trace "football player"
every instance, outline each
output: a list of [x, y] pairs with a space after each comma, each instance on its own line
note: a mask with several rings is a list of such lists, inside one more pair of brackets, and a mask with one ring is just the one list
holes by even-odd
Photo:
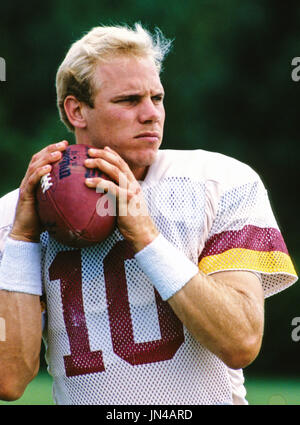
[[[152, 36], [139, 25], [133, 27], [96, 27], [72, 45], [57, 73], [57, 98], [61, 119], [75, 135], [76, 143], [92, 145], [85, 167], [98, 168], [112, 178], [111, 182], [95, 178], [86, 179], [86, 185], [93, 190], [102, 189], [114, 194], [118, 202], [117, 228], [112, 235], [98, 245], [78, 250], [59, 243], [42, 230], [35, 207], [35, 190], [42, 176], [51, 171], [51, 164], [60, 159], [68, 143], [64, 141], [49, 145], [33, 156], [20, 188], [3, 197], [0, 204], [1, 220], [0, 314], [6, 321], [6, 341], [0, 343], [0, 397], [9, 401], [19, 397], [38, 371], [41, 339], [43, 335], [49, 372], [53, 379], [53, 397], [56, 404], [247, 404], [242, 368], [254, 361], [260, 350], [264, 325], [264, 298], [285, 289], [298, 279], [269, 203], [266, 191], [258, 175], [247, 165], [223, 155], [202, 150], [188, 151], [165, 150], [161, 148], [165, 118], [164, 91], [160, 78], [161, 65], [171, 43], [158, 31]], [[45, 300], [44, 322], [42, 326], [40, 296]]]

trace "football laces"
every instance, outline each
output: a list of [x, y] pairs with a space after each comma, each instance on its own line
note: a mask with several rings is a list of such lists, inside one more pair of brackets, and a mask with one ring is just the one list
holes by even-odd
[[46, 173], [41, 179], [41, 184], [42, 192], [44, 193], [53, 185], [53, 181], [52, 183], [50, 173]]

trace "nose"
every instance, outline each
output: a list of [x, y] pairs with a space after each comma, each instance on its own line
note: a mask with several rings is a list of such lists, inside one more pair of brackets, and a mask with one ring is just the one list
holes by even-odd
[[156, 122], [160, 120], [163, 113], [163, 107], [161, 104], [159, 105], [154, 102], [151, 97], [147, 97], [140, 103], [139, 114], [139, 121], [142, 123], [151, 123]]

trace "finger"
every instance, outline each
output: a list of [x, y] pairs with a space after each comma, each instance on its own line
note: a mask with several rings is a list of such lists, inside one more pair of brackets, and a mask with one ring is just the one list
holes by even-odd
[[[141, 188], [139, 184], [135, 178], [131, 179], [127, 176], [124, 172], [120, 171], [118, 167], [111, 164], [101, 158], [97, 158], [89, 161], [91, 161], [92, 168], [99, 168], [114, 181], [110, 187], [116, 184], [119, 190], [117, 196], [124, 191], [128, 192], [125, 197], [121, 198], [128, 201], [133, 197], [137, 195], [141, 192]], [[107, 180], [103, 179], [103, 182], [99, 177], [99, 181], [96, 180], [96, 187], [98, 183], [104, 185]]]
[[45, 165], [45, 166], [38, 168], [34, 174], [31, 178], [29, 182], [29, 187], [35, 188], [35, 187], [40, 181], [43, 176], [49, 174], [51, 170], [51, 165]]
[[125, 188], [117, 185], [112, 181], [97, 177], [91, 178], [86, 179], [86, 185], [90, 188], [95, 188], [97, 193], [107, 193], [123, 201], [127, 202], [129, 201], [140, 193], [140, 190], [138, 190], [131, 185]]
[[85, 166], [88, 168], [98, 168], [104, 173], [111, 179], [117, 183], [118, 185], [127, 186], [128, 182], [127, 184], [128, 179], [125, 173], [124, 173], [115, 165], [102, 158], [95, 158], [91, 159], [87, 159], [85, 162]]
[[49, 145], [33, 156], [29, 164], [27, 171], [25, 175], [25, 179], [29, 178], [35, 172], [37, 168], [41, 168], [44, 166], [49, 165], [55, 162], [60, 160], [62, 156], [62, 152], [65, 150], [68, 145], [68, 141], [63, 141], [58, 143]]
[[38, 184], [43, 176], [47, 174], [51, 171], [52, 166], [48, 164], [44, 166], [37, 168], [34, 173], [33, 173], [26, 179], [25, 177], [23, 180], [20, 187], [20, 193], [22, 194], [22, 198], [24, 199], [28, 196], [34, 196], [35, 192], [36, 185]]
[[88, 187], [96, 189], [97, 194], [98, 193], [108, 193], [114, 196], [118, 196], [119, 192], [119, 187], [112, 181], [97, 177], [93, 177], [95, 178], [87, 178], [85, 182]]
[[62, 153], [66, 148], [68, 146], [68, 142], [67, 141], [64, 141], [53, 144], [47, 146], [39, 152], [34, 155], [33, 156], [30, 162], [30, 165], [35, 166], [33, 167], [45, 165], [47, 163], [51, 163], [56, 161], [61, 158]]
[[116, 167], [123, 173], [126, 175], [129, 180], [134, 180], [135, 178], [127, 163], [123, 159], [119, 154], [110, 148], [108, 147], [103, 148], [105, 149], [97, 149], [93, 148], [89, 149], [89, 154], [91, 158], [100, 158], [110, 163]]
[[126, 163], [125, 164], [120, 163], [118, 159], [114, 159], [113, 163], [103, 158], [98, 157], [94, 158], [90, 158], [85, 161], [85, 166], [88, 168], [97, 168], [99, 169], [117, 183], [119, 187], [123, 188], [128, 190], [129, 188], [135, 192], [139, 191], [140, 186], [133, 174], [130, 170]]

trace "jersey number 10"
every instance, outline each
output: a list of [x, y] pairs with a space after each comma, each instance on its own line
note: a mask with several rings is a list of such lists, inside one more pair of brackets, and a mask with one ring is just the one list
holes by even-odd
[[[115, 354], [132, 365], [138, 365], [171, 359], [184, 341], [183, 325], [174, 313], [168, 303], [163, 301], [155, 289], [155, 295], [158, 317], [161, 334], [161, 339], [151, 341], [136, 343], [134, 339], [133, 327], [131, 319], [125, 268], [125, 260], [132, 259], [134, 254], [128, 242], [124, 240], [115, 244], [104, 259], [104, 274], [108, 313], [113, 349]], [[60, 280], [61, 296], [63, 311], [63, 316], [70, 347], [70, 355], [64, 355], [64, 363], [67, 377], [106, 371], [105, 370], [102, 351], [91, 351], [85, 316], [82, 289], [81, 250], [58, 252], [49, 269], [50, 280]]]

